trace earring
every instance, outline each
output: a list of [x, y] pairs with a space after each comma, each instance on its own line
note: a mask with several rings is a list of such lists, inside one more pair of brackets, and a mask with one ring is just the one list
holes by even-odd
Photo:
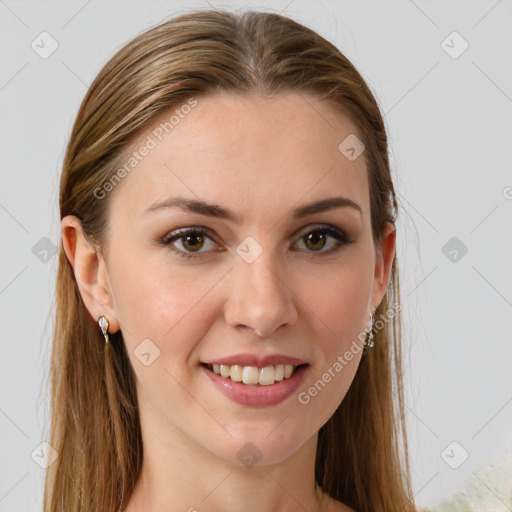
[[98, 324], [100, 328], [105, 339], [105, 343], [109, 343], [109, 339], [108, 332], [109, 323], [108, 319], [104, 316], [100, 316], [98, 320]]
[[[370, 313], [370, 327], [368, 331], [367, 330], [367, 335], [364, 348], [367, 350], [370, 350], [374, 348], [374, 335], [373, 331], [375, 322], [375, 319], [372, 313]], [[373, 308], [374, 313], [376, 308]]]

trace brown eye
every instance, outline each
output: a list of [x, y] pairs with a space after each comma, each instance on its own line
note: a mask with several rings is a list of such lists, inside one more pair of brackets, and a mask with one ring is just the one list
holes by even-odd
[[[182, 257], [189, 258], [198, 257], [209, 250], [215, 250], [216, 245], [213, 239], [213, 233], [206, 228], [199, 229], [184, 229], [176, 231], [165, 236], [159, 242], [164, 246], [168, 246], [173, 252]], [[202, 249], [206, 247], [206, 251]], [[194, 253], [198, 253], [197, 257]]]
[[304, 237], [306, 246], [314, 251], [320, 250], [325, 246], [326, 242], [326, 236], [322, 233], [318, 231], [311, 233]]
[[[348, 245], [354, 241], [349, 239], [344, 232], [330, 226], [321, 226], [316, 229], [310, 230], [303, 236], [300, 239], [298, 243], [302, 243], [305, 247], [307, 252], [317, 252], [319, 256], [327, 255], [335, 252], [341, 249], [344, 245]], [[329, 242], [329, 239], [334, 239], [335, 242]], [[328, 250], [323, 250], [326, 246]]]
[[[212, 231], [206, 228], [196, 228], [192, 229], [183, 229], [170, 233], [157, 241], [162, 245], [168, 247], [179, 256], [190, 259], [207, 256], [201, 253], [215, 252], [219, 251], [214, 240], [215, 236]], [[354, 240], [349, 240], [345, 233], [337, 228], [328, 225], [326, 226], [321, 226], [317, 229], [311, 229], [302, 236], [296, 244], [305, 246], [301, 250], [311, 253], [318, 253], [318, 256], [322, 256], [337, 252], [345, 245], [351, 244]]]
[[192, 234], [189, 234], [181, 237], [183, 247], [187, 250], [190, 250], [194, 252], [200, 250], [204, 243], [204, 238], [202, 235], [195, 233]]

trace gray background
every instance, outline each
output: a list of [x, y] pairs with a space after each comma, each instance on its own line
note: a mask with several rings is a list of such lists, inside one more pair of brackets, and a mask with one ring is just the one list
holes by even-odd
[[[491, 480], [511, 467], [512, 383], [511, 371], [512, 291], [511, 251], [512, 187], [512, 29], [512, 1], [309, 1], [241, 2], [189, 1], [145, 2], [85, 1], [39, 2], [0, 0], [0, 95], [2, 151], [0, 201], [1, 254], [0, 281], [1, 334], [0, 455], [0, 511], [40, 511], [44, 471], [38, 464], [48, 450], [39, 444], [49, 438], [46, 379], [52, 337], [54, 284], [57, 259], [51, 249], [59, 244], [58, 181], [65, 148], [77, 108], [94, 76], [117, 49], [142, 30], [169, 15], [211, 6], [241, 9], [248, 6], [282, 13], [310, 26], [339, 47], [363, 74], [380, 103], [389, 132], [394, 179], [401, 201], [398, 248], [405, 322], [404, 338], [411, 352], [406, 370], [408, 391], [407, 404], [414, 487], [418, 504], [431, 507], [459, 492], [481, 494], [462, 510], [512, 510], [508, 485]], [[45, 30], [59, 43], [56, 51], [44, 60], [30, 45]]]

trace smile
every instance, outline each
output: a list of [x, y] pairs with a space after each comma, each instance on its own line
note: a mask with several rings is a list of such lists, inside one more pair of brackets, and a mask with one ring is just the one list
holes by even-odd
[[202, 363], [201, 368], [215, 388], [232, 401], [241, 405], [253, 407], [264, 407], [278, 404], [292, 395], [303, 381], [310, 367], [309, 363], [296, 365], [286, 364], [269, 365], [260, 367], [254, 366], [210, 364]]
[[266, 386], [271, 385], [291, 377], [298, 365], [285, 364], [272, 365], [261, 367], [253, 366], [208, 364], [206, 366], [216, 374], [226, 379], [230, 379], [234, 382], [240, 382], [247, 385], [255, 385]]

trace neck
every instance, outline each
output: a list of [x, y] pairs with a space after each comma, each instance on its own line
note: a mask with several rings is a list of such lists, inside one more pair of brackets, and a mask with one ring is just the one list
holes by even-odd
[[181, 431], [169, 431], [169, 425], [164, 426], [154, 417], [150, 419], [146, 414], [147, 421], [141, 421], [144, 456], [141, 472], [125, 512], [198, 512], [215, 511], [232, 512], [256, 508], [262, 512], [295, 512], [299, 509], [318, 512], [327, 510], [327, 500], [316, 485], [314, 475], [317, 435], [308, 440], [286, 460], [270, 464], [248, 467], [227, 462], [204, 448], [195, 444]]

